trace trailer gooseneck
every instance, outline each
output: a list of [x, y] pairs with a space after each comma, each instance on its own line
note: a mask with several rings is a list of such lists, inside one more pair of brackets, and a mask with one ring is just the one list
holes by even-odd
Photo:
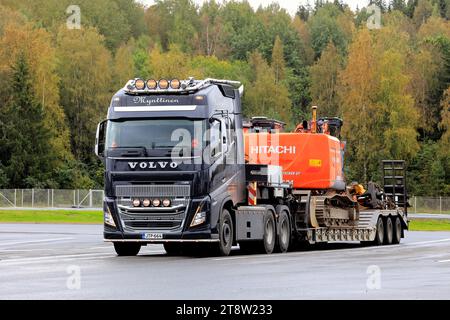
[[297, 242], [360, 241], [378, 245], [399, 243], [408, 227], [404, 161], [383, 161], [384, 188], [370, 182], [367, 189], [358, 184], [346, 185], [343, 172], [344, 143], [340, 141], [341, 120], [337, 118], [317, 118], [313, 108], [313, 121], [305, 121], [292, 132], [284, 132], [284, 123], [266, 118], [254, 118], [247, 122], [243, 120], [241, 102], [243, 87], [236, 81], [210, 79], [199, 81], [192, 78], [188, 80], [130, 80], [112, 99], [106, 120], [98, 125], [95, 151], [105, 165], [104, 239], [113, 243], [118, 255], [137, 255], [142, 245], [161, 243], [169, 254], [176, 254], [188, 249], [229, 256], [232, 246], [239, 244], [240, 249], [250, 253], [286, 252]]

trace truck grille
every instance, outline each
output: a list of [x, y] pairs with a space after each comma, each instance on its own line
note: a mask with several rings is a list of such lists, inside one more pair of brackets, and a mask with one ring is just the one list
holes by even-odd
[[128, 222], [127, 223], [128, 227], [135, 229], [149, 230], [160, 229], [176, 229], [180, 227], [181, 227], [182, 223], [181, 221], [130, 221]]
[[119, 197], [190, 197], [190, 185], [117, 185], [116, 188], [116, 196]]
[[147, 208], [135, 208], [132, 206], [130, 198], [121, 198], [117, 200], [117, 205], [119, 212], [120, 219], [125, 230], [129, 232], [137, 232], [157, 230], [160, 231], [164, 230], [171, 231], [182, 228], [184, 219], [185, 219], [187, 210], [189, 206], [189, 199], [181, 198], [176, 199], [171, 197], [169, 198], [172, 202], [172, 206], [168, 208], [155, 208], [151, 207]]

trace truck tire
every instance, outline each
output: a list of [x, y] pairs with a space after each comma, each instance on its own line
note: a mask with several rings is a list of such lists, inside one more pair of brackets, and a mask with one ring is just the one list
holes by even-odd
[[264, 251], [266, 254], [270, 254], [274, 252], [276, 240], [276, 226], [274, 217], [271, 211], [267, 211], [264, 216], [264, 230], [263, 243]]
[[115, 250], [118, 256], [136, 256], [139, 252], [141, 248], [141, 244], [137, 243], [129, 243], [115, 242], [114, 245]]
[[182, 244], [178, 243], [164, 243], [163, 245], [167, 255], [171, 256], [175, 256], [180, 255], [183, 253], [183, 249]]
[[214, 244], [213, 253], [222, 256], [229, 256], [232, 246], [234, 238], [234, 234], [233, 221], [230, 213], [227, 209], [223, 209], [219, 219], [219, 237], [220, 241], [216, 244]]
[[289, 249], [291, 237], [291, 229], [290, 224], [289, 217], [286, 211], [282, 211], [279, 216], [278, 223], [277, 244], [276, 246], [277, 252], [286, 253]]
[[385, 230], [384, 225], [384, 221], [382, 217], [380, 216], [378, 219], [376, 226], [377, 227], [376, 231], [376, 235], [374, 241], [373, 240], [373, 245], [379, 246], [383, 245], [384, 241], [384, 232]]
[[383, 244], [386, 245], [390, 245], [393, 243], [394, 229], [393, 222], [391, 217], [387, 217], [384, 222], [384, 237]]
[[393, 217], [393, 237], [392, 244], [400, 244], [402, 235], [403, 228], [399, 217]]

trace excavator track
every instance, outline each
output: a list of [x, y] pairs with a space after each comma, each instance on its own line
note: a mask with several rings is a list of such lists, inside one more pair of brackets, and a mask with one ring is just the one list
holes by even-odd
[[326, 200], [332, 198], [325, 196], [319, 196], [313, 198], [315, 211], [315, 216], [318, 223], [320, 227], [338, 227], [347, 225], [350, 223], [350, 219], [345, 219], [333, 217], [332, 213], [333, 209], [333, 206], [326, 204]]

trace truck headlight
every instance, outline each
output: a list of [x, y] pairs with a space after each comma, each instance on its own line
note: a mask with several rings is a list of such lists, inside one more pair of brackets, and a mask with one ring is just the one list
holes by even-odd
[[208, 208], [209, 202], [209, 198], [205, 198], [199, 205], [195, 213], [191, 223], [190, 226], [190, 227], [194, 227], [202, 224], [206, 222], [206, 216]]
[[104, 223], [115, 228], [116, 228], [116, 225], [113, 218], [108, 205], [105, 207], [107, 208], [105, 212], [104, 210]]

